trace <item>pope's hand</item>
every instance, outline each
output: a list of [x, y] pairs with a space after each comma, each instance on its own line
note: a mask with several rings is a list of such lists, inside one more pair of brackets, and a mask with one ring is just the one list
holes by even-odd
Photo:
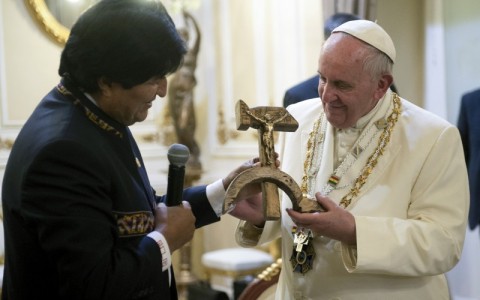
[[315, 196], [317, 201], [325, 210], [324, 212], [304, 213], [297, 212], [292, 209], [287, 209], [287, 213], [298, 227], [309, 229], [317, 235], [325, 236], [345, 243], [351, 245], [356, 245], [356, 231], [355, 218], [351, 213], [337, 205], [334, 201], [327, 197], [322, 196], [320, 193], [316, 193]]

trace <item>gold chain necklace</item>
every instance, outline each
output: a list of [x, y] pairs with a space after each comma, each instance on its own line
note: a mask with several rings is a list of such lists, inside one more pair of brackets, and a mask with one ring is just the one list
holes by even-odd
[[[314, 169], [313, 163], [315, 154], [321, 155], [323, 148], [324, 132], [320, 132], [320, 126], [325, 127], [324, 120], [324, 113], [322, 113], [319, 118], [315, 122], [312, 130], [309, 135], [309, 138], [307, 142], [307, 147], [306, 158], [304, 162], [304, 174], [302, 180], [301, 190], [304, 197], [310, 197], [308, 187], [309, 189], [309, 183], [312, 179], [312, 177], [316, 177], [318, 171]], [[317, 149], [317, 146], [321, 144], [322, 145], [321, 150]]]
[[[393, 93], [393, 112], [387, 117], [387, 121], [379, 140], [378, 144], [373, 154], [368, 159], [359, 176], [355, 180], [351, 189], [342, 199], [339, 205], [344, 208], [350, 205], [353, 198], [357, 196], [370, 175], [377, 164], [379, 157], [383, 155], [384, 150], [390, 141], [391, 134], [400, 114], [401, 107], [401, 103], [400, 99], [396, 93]], [[304, 174], [302, 178], [302, 182], [301, 189], [304, 196], [308, 196], [309, 184], [309, 179], [312, 175], [316, 176], [317, 174], [311, 171], [315, 168], [313, 161], [316, 151], [318, 151], [317, 146], [324, 143], [324, 134], [320, 132], [320, 128], [323, 122], [324, 113], [322, 112], [317, 120], [314, 124], [312, 131], [307, 142], [307, 151], [304, 163]]]

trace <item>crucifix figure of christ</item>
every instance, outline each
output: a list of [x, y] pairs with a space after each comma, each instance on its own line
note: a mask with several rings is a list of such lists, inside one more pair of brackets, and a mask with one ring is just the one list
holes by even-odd
[[[260, 107], [249, 109], [241, 99], [243, 103], [239, 102], [237, 113], [237, 129], [241, 130], [245, 130], [251, 127], [259, 130], [259, 138], [260, 160], [263, 166], [274, 166], [275, 161], [274, 160], [275, 153], [274, 146], [274, 138], [273, 131], [294, 131], [298, 128], [298, 124], [288, 112], [287, 110], [281, 107]], [[288, 117], [294, 121], [294, 122], [288, 119], [283, 122], [281, 121]]]
[[235, 199], [239, 192], [245, 185], [253, 183], [261, 182], [262, 187], [263, 207], [265, 218], [268, 220], [276, 220], [281, 216], [278, 189], [279, 187], [287, 194], [292, 201], [293, 208], [298, 211], [311, 211], [312, 201], [305, 201], [299, 186], [289, 175], [278, 169], [275, 165], [274, 131], [295, 132], [298, 127], [298, 123], [288, 111], [283, 107], [262, 106], [251, 108], [243, 101], [239, 100], [236, 105], [236, 124], [238, 130], [246, 130], [250, 128], [258, 129], [259, 135], [259, 155], [261, 167], [249, 169], [243, 172], [236, 177], [228, 187], [223, 210], [227, 213], [235, 204]]

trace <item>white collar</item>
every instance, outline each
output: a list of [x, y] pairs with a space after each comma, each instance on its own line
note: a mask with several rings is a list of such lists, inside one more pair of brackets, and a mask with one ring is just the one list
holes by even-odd
[[98, 107], [98, 105], [95, 99], [88, 93], [84, 93], [84, 94], [86, 97], [87, 98], [94, 104]]

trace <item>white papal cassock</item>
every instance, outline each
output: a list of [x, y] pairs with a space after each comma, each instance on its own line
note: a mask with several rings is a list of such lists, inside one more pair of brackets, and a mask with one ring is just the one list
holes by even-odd
[[[268, 221], [258, 240], [258, 244], [263, 244], [281, 235], [283, 264], [275, 299], [353, 299], [357, 300], [392, 299], [404, 300], [449, 299], [448, 287], [444, 274], [457, 263], [461, 255], [465, 233], [469, 201], [466, 169], [462, 146], [458, 130], [453, 125], [401, 98], [400, 114], [385, 149], [358, 194], [347, 208], [355, 217], [357, 241], [356, 247], [352, 247], [335, 240], [316, 235], [313, 240], [316, 256], [313, 262], [313, 269], [305, 274], [294, 273], [289, 261], [293, 245], [292, 229], [293, 223], [284, 209], [292, 206], [289, 198], [282, 193], [281, 200], [282, 216], [280, 221]], [[345, 159], [349, 160], [337, 186], [328, 196], [338, 203], [350, 190], [369, 158], [378, 147], [379, 140], [384, 128], [374, 125], [377, 121], [386, 119], [393, 112], [393, 93], [389, 90], [370, 113], [360, 119], [355, 128], [338, 130], [327, 124], [317, 163], [321, 163], [313, 191], [320, 191], [334, 170]], [[300, 184], [304, 173], [304, 162], [309, 136], [315, 122], [323, 111], [321, 102], [319, 98], [304, 101], [289, 107], [289, 111], [299, 123], [299, 129], [293, 133], [282, 133], [277, 150], [280, 154], [281, 169], [290, 175]], [[355, 158], [347, 157], [353, 142], [361, 143], [364, 150]], [[243, 222], [237, 231], [237, 240], [245, 242]]]

